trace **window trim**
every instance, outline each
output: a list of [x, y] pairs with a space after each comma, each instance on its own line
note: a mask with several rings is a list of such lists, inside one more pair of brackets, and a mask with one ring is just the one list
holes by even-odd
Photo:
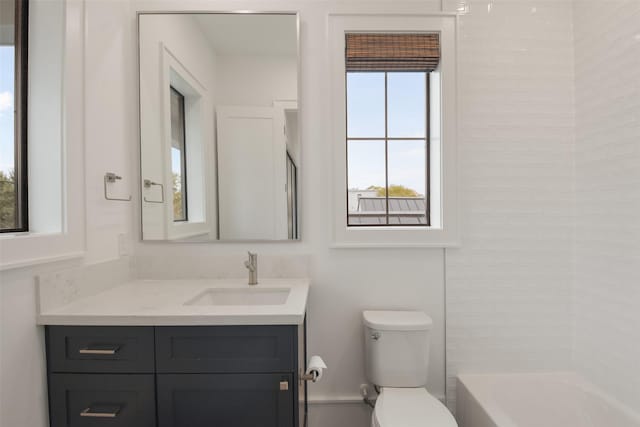
[[[376, 72], [380, 73], [384, 73], [384, 80], [385, 126], [384, 124], [385, 133], [384, 137], [350, 137], [345, 133], [346, 174], [345, 179], [345, 183], [347, 191], [347, 209], [345, 212], [347, 219], [347, 227], [390, 227], [394, 228], [401, 227], [410, 227], [414, 228], [431, 226], [431, 191], [430, 184], [431, 180], [430, 153], [431, 114], [430, 107], [431, 102], [430, 93], [430, 71], [424, 71], [425, 75], [425, 98], [426, 102], [425, 111], [425, 137], [390, 137], [388, 133], [388, 109], [389, 105], [388, 92], [388, 74], [399, 72], [392, 70], [386, 70]], [[349, 187], [348, 182], [349, 170], [348, 153], [349, 141], [384, 141], [385, 145], [385, 210], [386, 224], [349, 224], [350, 213], [348, 209], [348, 197]], [[390, 215], [389, 208], [389, 141], [425, 141], [425, 224], [393, 224], [389, 222]], [[346, 105], [348, 105], [348, 95], [347, 84], [345, 83], [345, 118], [347, 129], [349, 120]], [[345, 70], [345, 81], [348, 77], [349, 73], [363, 73], [360, 71], [351, 71]], [[413, 70], [412, 73], [419, 73]]]
[[[33, 122], [29, 123], [29, 195], [30, 201], [29, 224], [30, 230], [26, 232], [0, 234], [0, 271], [4, 271], [42, 264], [84, 258], [86, 251], [85, 209], [77, 209], [85, 203], [84, 132], [84, 86], [77, 83], [85, 80], [84, 63], [84, 6], [77, 2], [36, 2], [29, 4], [29, 23], [38, 22], [43, 25], [29, 26], [29, 111], [31, 117], [48, 114], [46, 132], [39, 129]], [[51, 88], [54, 92], [44, 91], [44, 87]], [[42, 64], [49, 64], [49, 68], [45, 70]], [[58, 61], [51, 64], [51, 57]], [[50, 168], [41, 168], [44, 163]], [[102, 174], [96, 177], [101, 182]]]
[[28, 195], [28, 169], [27, 156], [28, 126], [28, 50], [29, 6], [27, 1], [15, 0], [14, 35], [15, 62], [14, 67], [14, 107], [15, 111], [14, 122], [14, 172], [16, 200], [16, 227], [0, 229], [0, 233], [21, 233], [29, 231]]
[[[459, 247], [459, 225], [457, 153], [457, 21], [456, 15], [436, 13], [388, 14], [329, 13], [329, 67], [328, 71], [331, 97], [329, 110], [331, 122], [330, 144], [333, 182], [330, 188], [330, 214], [332, 221], [330, 248], [394, 248]], [[432, 221], [436, 221], [429, 227], [396, 226], [390, 227], [348, 227], [346, 223], [347, 200], [346, 177], [346, 151], [345, 60], [344, 56], [345, 36], [349, 32], [439, 32], [442, 56], [438, 71], [439, 86], [431, 88], [432, 92], [441, 91], [438, 101], [441, 111], [439, 122], [432, 124], [432, 131], [436, 131], [436, 123], [441, 137], [440, 143], [430, 151], [440, 150], [440, 162], [435, 158], [431, 158], [431, 165], [437, 166], [431, 185], [432, 193], [439, 200], [432, 200]], [[432, 135], [431, 142], [435, 141], [436, 135]]]
[[[173, 200], [173, 193], [171, 189], [171, 162], [169, 153], [171, 148], [170, 109], [170, 88], [173, 87], [184, 96], [185, 102], [185, 147], [189, 145], [189, 150], [185, 149], [185, 161], [190, 163], [189, 170], [184, 171], [192, 176], [185, 179], [185, 183], [189, 182], [191, 186], [191, 195], [203, 195], [209, 190], [206, 177], [210, 172], [206, 171], [205, 159], [209, 158], [208, 147], [203, 143], [204, 137], [196, 132], [188, 132], [194, 122], [205, 123], [205, 112], [210, 110], [208, 90], [201, 82], [184, 64], [169, 46], [165, 42], [160, 42], [161, 87], [158, 93], [159, 99], [163, 100], [161, 108], [164, 119], [163, 136], [163, 161], [162, 182], [165, 182], [165, 200]], [[208, 214], [209, 207], [206, 202], [198, 209], [188, 209], [190, 213], [187, 221], [173, 221], [173, 203], [165, 203], [164, 210], [164, 217], [171, 220], [163, 220], [163, 240], [173, 240], [209, 234], [211, 230]], [[187, 204], [206, 199], [203, 197], [192, 197]], [[143, 203], [143, 210], [150, 205]]]

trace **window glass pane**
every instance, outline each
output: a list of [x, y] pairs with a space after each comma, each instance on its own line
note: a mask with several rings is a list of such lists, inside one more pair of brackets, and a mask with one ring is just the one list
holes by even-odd
[[372, 73], [350, 72], [347, 75], [347, 137], [352, 138], [376, 138], [385, 136], [385, 78], [384, 73]]
[[4, 16], [2, 20], [5, 21], [5, 15], [8, 26], [2, 25], [2, 31], [0, 31], [0, 230], [18, 229], [18, 196], [16, 178], [15, 127], [15, 51], [14, 31], [15, 13], [13, 1], [2, 1], [1, 12]]
[[385, 141], [355, 140], [347, 141], [348, 172], [348, 225], [381, 224], [386, 223], [386, 203], [384, 195], [385, 179]]
[[187, 204], [186, 180], [185, 135], [184, 110], [184, 98], [176, 89], [171, 88], [171, 134], [172, 138], [171, 161], [173, 184], [173, 199], [174, 221], [183, 221], [187, 220]]
[[426, 140], [390, 140], [388, 144], [388, 171], [389, 193], [389, 224], [405, 225], [426, 224]]
[[390, 72], [388, 75], [388, 136], [392, 138], [426, 138], [426, 73], [422, 72]]

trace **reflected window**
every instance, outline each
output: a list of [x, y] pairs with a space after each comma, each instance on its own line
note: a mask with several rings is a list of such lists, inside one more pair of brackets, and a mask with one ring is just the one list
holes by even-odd
[[27, 57], [27, 12], [28, 2], [20, 0], [0, 1], [0, 14], [2, 21], [0, 28], [0, 232], [20, 232], [28, 230], [27, 196]]
[[174, 221], [188, 221], [187, 202], [186, 148], [185, 111], [185, 99], [183, 95], [171, 86], [171, 99], [170, 103], [171, 113], [171, 158], [173, 206], [173, 213]]

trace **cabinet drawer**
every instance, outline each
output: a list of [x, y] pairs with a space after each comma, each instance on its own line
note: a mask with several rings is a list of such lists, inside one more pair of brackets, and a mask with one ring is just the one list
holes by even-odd
[[50, 372], [83, 372], [104, 373], [152, 373], [154, 369], [154, 336], [152, 327], [115, 327], [51, 326], [47, 329], [48, 360]]
[[158, 373], [224, 373], [283, 372], [295, 370], [295, 358], [297, 335], [295, 326], [285, 325], [281, 326], [266, 326], [160, 327], [156, 327], [156, 364]]
[[161, 374], [157, 376], [158, 388], [158, 413], [159, 427], [210, 427], [214, 426], [253, 427], [292, 427], [294, 422], [293, 374], [202, 374], [198, 375], [188, 374]]
[[155, 386], [154, 375], [150, 374], [51, 374], [49, 378], [50, 414], [51, 427], [155, 427], [155, 407], [154, 392]]

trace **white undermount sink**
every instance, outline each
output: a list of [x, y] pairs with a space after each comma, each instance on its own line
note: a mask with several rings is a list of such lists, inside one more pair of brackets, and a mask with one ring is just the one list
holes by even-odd
[[185, 303], [185, 305], [198, 306], [253, 306], [276, 305], [283, 305], [286, 303], [290, 293], [291, 288], [270, 288], [248, 287], [246, 288], [213, 288], [207, 289]]

